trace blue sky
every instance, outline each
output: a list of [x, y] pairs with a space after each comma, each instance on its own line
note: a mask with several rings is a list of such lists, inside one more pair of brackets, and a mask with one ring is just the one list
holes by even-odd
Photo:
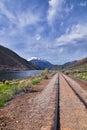
[[87, 0], [0, 0], [0, 44], [11, 49], [17, 53], [22, 57], [26, 59], [32, 57], [39, 57], [47, 60], [55, 64], [62, 64], [68, 61], [72, 61], [78, 59], [80, 59], [87, 56]]

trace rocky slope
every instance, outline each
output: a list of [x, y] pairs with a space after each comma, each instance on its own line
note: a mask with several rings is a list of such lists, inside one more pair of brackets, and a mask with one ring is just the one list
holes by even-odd
[[26, 70], [39, 69], [34, 65], [33, 65], [25, 60], [26, 59], [21, 58], [21, 57], [11, 50], [7, 48], [0, 45], [0, 70]]
[[37, 66], [41, 69], [49, 68], [50, 67], [54, 65], [49, 62], [43, 59], [39, 58], [35, 58], [37, 57], [34, 58], [28, 61], [31, 63]]
[[86, 65], [87, 67], [87, 57], [85, 58], [84, 58], [80, 60], [79, 60], [70, 66], [73, 67], [78, 67]]

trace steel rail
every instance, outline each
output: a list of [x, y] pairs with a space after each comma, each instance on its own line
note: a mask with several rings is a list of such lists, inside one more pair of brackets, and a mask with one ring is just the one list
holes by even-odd
[[58, 82], [57, 87], [58, 85], [57, 90], [57, 94], [56, 107], [55, 115], [54, 126], [53, 130], [60, 130], [60, 88], [59, 77], [59, 73], [58, 75]]
[[65, 75], [62, 75], [65, 80], [69, 86], [73, 91], [75, 94], [83, 104], [87, 110], [87, 103], [80, 95], [74, 88], [70, 83], [64, 76]]

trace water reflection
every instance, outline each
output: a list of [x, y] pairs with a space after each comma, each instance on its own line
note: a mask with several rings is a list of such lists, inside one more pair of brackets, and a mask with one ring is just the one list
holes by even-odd
[[22, 79], [27, 77], [36, 75], [41, 73], [43, 71], [41, 70], [30, 70], [28, 71], [5, 71], [7, 72], [4, 71], [0, 72], [0, 81], [5, 80], [9, 80], [18, 79]]

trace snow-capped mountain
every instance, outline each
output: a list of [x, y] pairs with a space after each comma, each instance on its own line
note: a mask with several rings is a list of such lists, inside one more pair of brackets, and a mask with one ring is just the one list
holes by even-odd
[[45, 60], [37, 57], [30, 57], [26, 59], [28, 60], [26, 61], [37, 60], [43, 60], [41, 61]]
[[27, 59], [30, 63], [31, 63], [37, 66], [41, 69], [49, 68], [50, 67], [54, 65], [49, 62], [43, 59], [36, 57], [32, 57]]

